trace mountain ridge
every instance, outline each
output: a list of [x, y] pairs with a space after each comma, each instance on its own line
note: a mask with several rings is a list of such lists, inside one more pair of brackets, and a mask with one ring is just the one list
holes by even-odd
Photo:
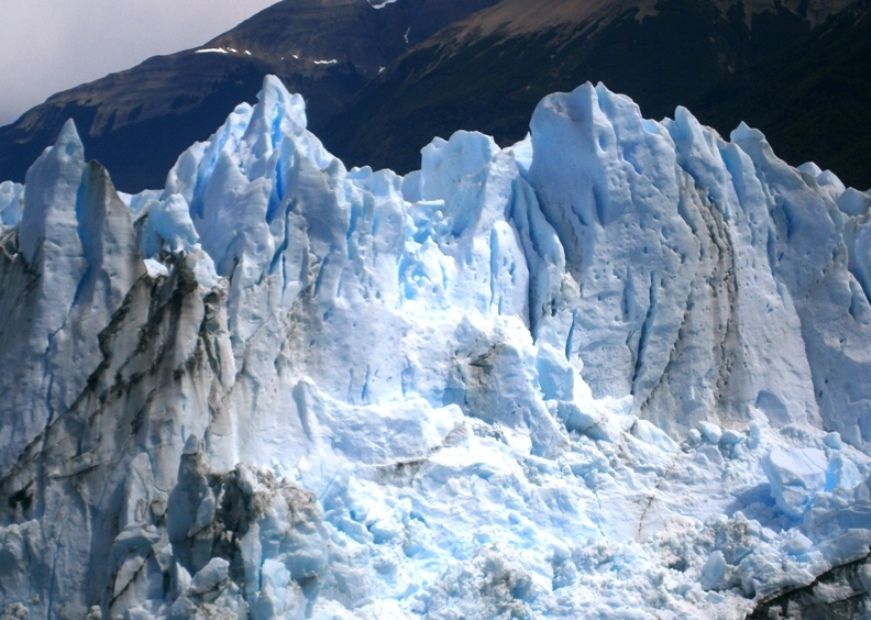
[[[198, 47], [169, 55], [153, 57], [134, 67], [49, 97], [46, 102], [24, 113], [17, 121], [0, 129], [0, 170], [5, 178], [22, 180], [27, 166], [50, 143], [68, 117], [75, 118], [91, 153], [113, 168], [117, 184], [127, 191], [161, 186], [176, 155], [194, 141], [205, 139], [240, 100], [253, 101], [265, 74], [275, 73], [319, 103], [309, 112], [315, 127], [324, 125], [347, 105], [351, 95], [378, 69], [372, 65], [388, 61], [408, 45], [447, 22], [496, 0], [448, 0], [436, 3], [418, 0], [389, 3], [377, 9], [365, 1], [329, 2], [322, 0], [283, 0], [241, 23], [231, 34], [223, 34]], [[277, 37], [264, 53], [248, 37], [251, 30]], [[285, 43], [291, 37], [295, 47], [281, 51], [272, 48]], [[148, 160], [135, 159], [148, 154]]]
[[[867, 64], [867, 2], [851, 2], [824, 24], [814, 27], [802, 16], [787, 10], [752, 14], [751, 28], [737, 3], [727, 15], [717, 3], [689, 1], [664, 3], [655, 13], [648, 12], [641, 23], [636, 3], [604, 3], [604, 8], [627, 10], [557, 26], [530, 34], [500, 33], [501, 18], [493, 18], [489, 33], [463, 24], [476, 24], [482, 16], [498, 14], [511, 4], [500, 3], [437, 35], [398, 60], [381, 79], [367, 84], [355, 100], [356, 115], [367, 120], [363, 127], [352, 117], [339, 117], [323, 134], [328, 145], [341, 144], [345, 160], [404, 170], [413, 169], [417, 150], [433, 135], [448, 135], [457, 128], [477, 128], [493, 135], [504, 146], [522, 138], [527, 129], [525, 119], [539, 97], [584, 80], [603, 81], [616, 90], [630, 93], [655, 118], [671, 116], [677, 104], [693, 108], [702, 120], [725, 135], [743, 120], [766, 131], [793, 165], [811, 159], [839, 173], [848, 183], [862, 187], [871, 184], [861, 157], [854, 155], [868, 150], [869, 137], [853, 127], [863, 127], [869, 96], [863, 69]], [[388, 127], [405, 127], [407, 139], [371, 146], [380, 135], [393, 136]], [[839, 28], [838, 37], [826, 36], [831, 23]], [[837, 71], [838, 83], [833, 88], [830, 76]]]
[[[812, 159], [840, 174], [850, 185], [871, 186], [863, 161], [870, 157], [871, 137], [854, 128], [867, 126], [868, 94], [864, 72], [868, 34], [867, 0], [821, 1], [805, 3], [683, 1], [659, 4], [618, 1], [589, 4], [570, 0], [552, 0], [534, 10], [514, 0], [434, 3], [418, 0], [388, 3], [377, 10], [365, 2], [283, 1], [195, 49], [149, 60], [134, 69], [58, 94], [0, 130], [0, 176], [22, 181], [27, 162], [35, 159], [69, 117], [76, 118], [90, 152], [113, 169], [118, 186], [128, 191], [161, 186], [176, 153], [207, 135], [240, 100], [252, 101], [264, 74], [275, 73], [311, 100], [310, 124], [345, 161], [407, 171], [418, 167], [420, 149], [434, 135], [449, 135], [459, 128], [487, 130], [504, 146], [522, 137], [535, 104], [546, 94], [588, 80], [603, 80], [619, 91], [629, 92], [655, 117], [671, 116], [676, 105], [686, 105], [725, 135], [743, 119], [764, 130], [793, 164]], [[492, 33], [507, 20], [522, 34]], [[839, 35], [826, 37], [827, 27], [833, 18]], [[569, 24], [542, 28], [550, 20]], [[605, 11], [607, 18], [597, 19], [595, 11]], [[836, 72], [839, 88], [830, 84]]]

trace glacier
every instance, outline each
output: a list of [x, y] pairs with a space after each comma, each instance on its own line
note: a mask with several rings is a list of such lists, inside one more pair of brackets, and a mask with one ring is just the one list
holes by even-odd
[[782, 599], [793, 591], [871, 615], [871, 198], [810, 163], [795, 169], [777, 158], [761, 133], [742, 125], [726, 140], [679, 107], [673, 119], [649, 121], [629, 98], [590, 84], [545, 98], [533, 114], [528, 138], [504, 150], [482, 133], [461, 132], [423, 148], [420, 170], [407, 175], [344, 166], [306, 128], [305, 101], [268, 76], [256, 105], [241, 104], [211, 138], [182, 153], [162, 190], [119, 196], [101, 164], [87, 161], [72, 122], [30, 168], [24, 185], [0, 184], [0, 489], [0, 614], [4, 618], [628, 618], [743, 617], [763, 609], [797, 614], [804, 602]]

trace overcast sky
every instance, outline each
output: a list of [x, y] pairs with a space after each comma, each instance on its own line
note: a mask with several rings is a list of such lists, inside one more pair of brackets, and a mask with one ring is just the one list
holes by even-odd
[[169, 53], [198, 45], [227, 30], [247, 17], [278, 0], [0, 0], [0, 125], [8, 123], [55, 92], [101, 77], [110, 72], [127, 68], [153, 55]]

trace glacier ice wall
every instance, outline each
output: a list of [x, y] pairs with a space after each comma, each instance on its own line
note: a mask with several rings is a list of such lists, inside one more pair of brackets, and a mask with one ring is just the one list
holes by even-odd
[[19, 184], [8, 181], [0, 183], [0, 229], [7, 227], [16, 225], [20, 219], [23, 208], [23, 186]]
[[119, 198], [101, 165], [87, 162], [72, 124], [32, 167], [23, 186], [0, 184], [0, 490], [0, 611], [47, 618], [234, 617], [326, 618], [661, 617], [741, 617], [783, 592], [868, 555], [871, 538], [871, 333], [870, 198], [809, 163], [796, 170], [775, 157], [762, 134], [742, 125], [726, 141], [682, 109], [662, 123], [644, 119], [631, 100], [592, 84], [544, 99], [533, 116], [529, 138], [505, 150], [478, 133], [462, 132], [423, 149], [421, 170], [407, 175], [343, 167], [306, 128], [304, 101], [268, 77], [256, 106], [240, 105], [212, 137], [181, 154], [162, 191]]

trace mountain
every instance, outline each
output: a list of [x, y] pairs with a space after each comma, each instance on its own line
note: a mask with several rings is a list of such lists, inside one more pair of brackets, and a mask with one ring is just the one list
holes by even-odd
[[767, 3], [713, 2], [709, 0], [609, 1], [551, 0], [535, 4], [517, 0], [504, 0], [436, 34], [402, 57], [355, 99], [353, 114], [339, 117], [323, 133], [327, 145], [341, 145], [340, 152], [347, 161], [407, 170], [417, 167], [417, 150], [434, 135], [446, 136], [461, 128], [475, 128], [494, 135], [502, 146], [523, 138], [527, 130], [527, 118], [537, 102], [550, 91], [568, 89], [585, 80], [601, 81], [630, 95], [656, 119], [672, 115], [676, 104], [692, 108], [703, 122], [726, 134], [743, 120], [763, 129], [781, 154], [796, 165], [810, 159], [837, 172], [849, 185], [871, 187], [871, 174], [866, 163], [871, 157], [869, 74], [871, 30], [870, 2]]
[[362, 0], [284, 0], [259, 13], [230, 31], [197, 48], [166, 56], [154, 57], [133, 68], [54, 95], [10, 125], [0, 128], [0, 179], [22, 181], [28, 165], [50, 144], [66, 120], [74, 118], [90, 154], [112, 168], [114, 181], [127, 192], [161, 186], [178, 153], [193, 142], [205, 139], [240, 100], [253, 101], [265, 74], [278, 74], [287, 84], [316, 102], [309, 110], [313, 127], [323, 128], [346, 107], [352, 95], [405, 50], [448, 24], [496, 0], [405, 0], [373, 6]]
[[677, 104], [692, 107], [702, 121], [726, 134], [743, 120], [764, 130], [782, 155], [794, 165], [812, 159], [858, 188], [871, 186], [867, 163], [871, 158], [869, 71], [869, 0], [827, 0], [772, 2], [765, 0], [553, 0], [531, 3], [521, 0], [406, 0], [373, 4], [358, 0], [283, 0], [199, 48], [148, 60], [141, 65], [54, 96], [0, 131], [0, 178], [21, 181], [27, 166], [52, 141], [66, 119], [74, 117], [89, 153], [112, 169], [115, 182], [126, 192], [162, 186], [176, 154], [193, 142], [205, 139], [239, 100], [253, 101], [264, 74], [274, 73], [310, 101], [310, 124], [332, 151], [349, 163], [408, 171], [419, 167], [419, 150], [435, 135], [448, 136], [458, 129], [483, 129], [505, 147], [525, 136], [531, 111], [544, 95], [591, 79], [632, 95], [653, 118], [671, 116]]
[[121, 198], [102, 165], [88, 161], [73, 122], [28, 170], [25, 187], [8, 183], [0, 192], [4, 226], [0, 246], [0, 495], [0, 596], [6, 617], [337, 618], [745, 617], [798, 609], [867, 613], [871, 606], [868, 551], [871, 544], [871, 300], [871, 198], [811, 164], [794, 169], [776, 156], [762, 133], [742, 124], [726, 140], [679, 107], [673, 120], [647, 120], [631, 100], [592, 83], [544, 98], [532, 115], [530, 136], [506, 149], [481, 133], [460, 132], [425, 146], [421, 169], [406, 175], [344, 166], [307, 128], [304, 100], [268, 76], [255, 106], [240, 104], [207, 141], [193, 145], [178, 158], [163, 190]]

